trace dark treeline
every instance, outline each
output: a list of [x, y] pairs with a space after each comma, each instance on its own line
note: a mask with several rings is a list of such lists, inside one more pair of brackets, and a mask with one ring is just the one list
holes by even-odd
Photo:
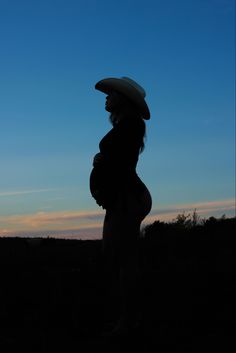
[[195, 211], [192, 215], [179, 214], [173, 222], [168, 223], [156, 221], [152, 224], [145, 227], [144, 232], [144, 242], [146, 249], [146, 255], [151, 267], [155, 267], [160, 269], [164, 266], [172, 266], [177, 269], [181, 264], [190, 270], [196, 270], [202, 268], [211, 271], [226, 271], [232, 269], [233, 251], [233, 245], [235, 245], [235, 240], [236, 218], [227, 218], [223, 216], [220, 218], [209, 217], [211, 218], [201, 220]]
[[[143, 314], [142, 330], [132, 341], [132, 349], [126, 346], [128, 353], [139, 349], [143, 352], [193, 352], [212, 351], [213, 347], [226, 347], [233, 335], [233, 296], [235, 260], [233, 254], [235, 247], [235, 218], [210, 218], [202, 221], [194, 211], [193, 215], [180, 215], [172, 222], [168, 223], [157, 221], [144, 228], [140, 240], [140, 309]], [[40, 352], [58, 352], [73, 351], [75, 346], [78, 351], [87, 352], [98, 348], [125, 352], [124, 346], [106, 346], [104, 340], [99, 338], [102, 328], [109, 322], [114, 322], [118, 314], [118, 291], [107, 292], [103, 274], [101, 241], [60, 240], [51, 238], [34, 240], [22, 238], [0, 238], [0, 272], [1, 276], [0, 297], [0, 347], [3, 352], [23, 351]]]

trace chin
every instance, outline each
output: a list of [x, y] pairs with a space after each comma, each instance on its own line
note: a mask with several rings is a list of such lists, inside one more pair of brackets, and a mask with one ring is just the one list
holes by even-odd
[[111, 109], [107, 106], [105, 106], [105, 110], [109, 112], [111, 112]]

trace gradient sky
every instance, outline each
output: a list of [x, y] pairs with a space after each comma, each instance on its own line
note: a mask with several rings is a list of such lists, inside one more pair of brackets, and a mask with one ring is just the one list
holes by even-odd
[[28, 0], [0, 0], [0, 162], [0, 235], [15, 234], [44, 234], [55, 231], [63, 236], [82, 234], [86, 236], [99, 235], [100, 227], [104, 213], [90, 196], [88, 182], [93, 157], [98, 151], [98, 142], [111, 127], [104, 109], [105, 95], [94, 90], [95, 83], [102, 78], [127, 76], [136, 80], [146, 89], [148, 102], [152, 116], [147, 123], [147, 138], [145, 151], [141, 154], [137, 171], [149, 188], [153, 198], [153, 211], [148, 220], [173, 218], [176, 213], [196, 209], [204, 216], [225, 214], [230, 216], [234, 215], [235, 182], [235, 100], [234, 96], [235, 66], [235, 0], [122, 0], [118, 1], [104, 0]]

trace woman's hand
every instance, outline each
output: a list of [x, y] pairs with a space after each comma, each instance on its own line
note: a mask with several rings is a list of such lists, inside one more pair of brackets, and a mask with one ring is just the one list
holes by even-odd
[[95, 190], [93, 196], [95, 199], [97, 204], [104, 209], [105, 207], [104, 201], [100, 191], [99, 190]]
[[94, 157], [93, 161], [93, 165], [94, 167], [99, 165], [99, 164], [103, 162], [104, 158], [102, 154], [101, 153], [97, 153]]

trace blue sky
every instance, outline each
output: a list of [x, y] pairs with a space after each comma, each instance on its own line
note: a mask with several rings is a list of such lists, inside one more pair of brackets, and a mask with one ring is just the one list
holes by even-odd
[[200, 0], [134, 1], [128, 0], [112, 1], [60, 0], [24, 1], [0, 0], [0, 36], [1, 40], [0, 71], [0, 118], [1, 122], [0, 145], [1, 176], [0, 181], [0, 233], [42, 231], [58, 231], [83, 229], [84, 233], [96, 218], [94, 229], [100, 224], [103, 214], [89, 194], [88, 183], [93, 156], [97, 153], [99, 141], [111, 127], [104, 109], [105, 96], [94, 89], [95, 83], [102, 78], [128, 76], [138, 81], [146, 89], [148, 102], [152, 116], [147, 123], [147, 134], [146, 149], [140, 157], [137, 171], [151, 191], [153, 199], [153, 217], [160, 218], [169, 210], [169, 217], [178, 211], [204, 207], [203, 215], [227, 214], [232, 216], [235, 193], [235, 100], [234, 96], [235, 64], [235, 2], [231, 0]]

